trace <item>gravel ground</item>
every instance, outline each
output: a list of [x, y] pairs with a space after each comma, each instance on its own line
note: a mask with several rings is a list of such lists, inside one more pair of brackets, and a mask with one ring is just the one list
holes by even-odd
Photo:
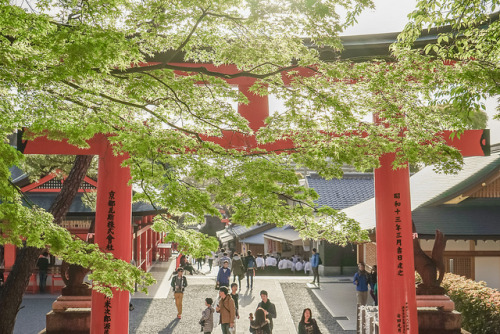
[[285, 296], [292, 318], [296, 326], [297, 327], [302, 315], [304, 308], [310, 308], [313, 316], [316, 320], [320, 329], [323, 334], [355, 334], [356, 331], [343, 330], [336, 320], [337, 319], [346, 319], [344, 318], [334, 318], [318, 299], [311, 290], [302, 283], [281, 283], [281, 287]]
[[176, 319], [177, 311], [172, 292], [169, 292], [167, 298], [159, 299], [134, 299], [133, 302], [135, 309], [130, 312], [130, 326], [129, 333], [145, 334], [158, 333], [186, 334], [189, 333], [199, 333], [201, 328], [198, 323], [201, 317], [201, 313], [206, 307], [204, 302], [205, 298], [209, 297], [215, 300], [218, 292], [210, 286], [206, 285], [189, 285], [183, 299], [183, 310], [182, 319]]

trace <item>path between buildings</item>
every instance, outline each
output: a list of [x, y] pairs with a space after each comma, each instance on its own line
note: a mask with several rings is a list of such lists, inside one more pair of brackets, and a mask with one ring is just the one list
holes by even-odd
[[[312, 277], [302, 276], [255, 276], [253, 291], [246, 288], [246, 278], [242, 282], [242, 288], [240, 292], [240, 318], [236, 322], [237, 334], [249, 332], [248, 314], [254, 312], [260, 300], [260, 290], [268, 290], [269, 298], [276, 306], [278, 315], [274, 322], [273, 334], [297, 333], [296, 329], [304, 308], [308, 307], [312, 309], [313, 317], [317, 319], [324, 334], [352, 334], [356, 332], [356, 302], [355, 291], [349, 277], [322, 277], [321, 289], [312, 289], [307, 286]], [[146, 334], [161, 333], [183, 334], [190, 333], [200, 333], [198, 322], [205, 307], [204, 301], [208, 296], [216, 301], [218, 293], [215, 289], [216, 266], [210, 273], [206, 264], [201, 271], [202, 275], [187, 275], [188, 285], [184, 298], [182, 319], [176, 319], [176, 310], [170, 283], [175, 264], [174, 260], [167, 262], [158, 262], [153, 265], [151, 272], [158, 282], [149, 288], [149, 294], [137, 293], [133, 295], [132, 302], [135, 308], [130, 314], [130, 333]], [[36, 334], [45, 327], [45, 314], [49, 312], [57, 295], [26, 295], [23, 301], [23, 307], [19, 313], [14, 334]], [[218, 325], [212, 333], [220, 333], [221, 329]]]

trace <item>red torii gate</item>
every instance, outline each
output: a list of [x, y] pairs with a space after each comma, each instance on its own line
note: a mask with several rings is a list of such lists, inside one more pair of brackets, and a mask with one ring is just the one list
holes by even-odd
[[[378, 282], [381, 293], [379, 299], [379, 323], [381, 333], [418, 333], [418, 324], [415, 293], [414, 268], [409, 177], [409, 168], [393, 170], [392, 165], [395, 154], [391, 153], [380, 157], [381, 167], [375, 170], [375, 200], [376, 198]], [[97, 135], [88, 141], [89, 149], [81, 149], [69, 144], [65, 141], [55, 141], [42, 137], [23, 143], [25, 154], [99, 155], [98, 184], [95, 235], [95, 241], [101, 248], [113, 253], [115, 257], [128, 262], [131, 258], [131, 208], [132, 190], [128, 183], [130, 179], [130, 170], [120, 165], [128, 156], [114, 156], [110, 144], [105, 135]], [[129, 321], [128, 292], [114, 289], [112, 299], [96, 292], [92, 293], [92, 310], [91, 333], [127, 333]], [[239, 89], [249, 100], [248, 105], [238, 105], [238, 112], [249, 121], [250, 128], [255, 131], [264, 126], [264, 119], [269, 116], [268, 96], [253, 95], [249, 89], [256, 79], [245, 77], [226, 80], [231, 84], [238, 85]], [[485, 156], [484, 148], [489, 146], [488, 131], [480, 130], [465, 131], [461, 138], [449, 139], [450, 131], [441, 134], [446, 140], [448, 145], [458, 148], [464, 156]], [[257, 145], [256, 138], [235, 133], [224, 133], [223, 138], [203, 137], [207, 140], [213, 141], [226, 148], [246, 149], [258, 147], [269, 150], [281, 150], [293, 148], [292, 141], [281, 141], [264, 145]], [[235, 66], [216, 67], [212, 65], [203, 65], [206, 69], [229, 73], [237, 73]], [[200, 64], [178, 64], [185, 68], [200, 67]], [[310, 75], [309, 70], [299, 70], [300, 75]]]

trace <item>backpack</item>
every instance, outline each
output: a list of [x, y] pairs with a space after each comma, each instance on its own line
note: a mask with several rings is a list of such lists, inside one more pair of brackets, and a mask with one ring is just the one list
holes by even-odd
[[318, 265], [322, 265], [322, 261], [320, 256], [318, 254]]
[[247, 264], [247, 268], [250, 269], [254, 267], [255, 265], [253, 258], [249, 258]]

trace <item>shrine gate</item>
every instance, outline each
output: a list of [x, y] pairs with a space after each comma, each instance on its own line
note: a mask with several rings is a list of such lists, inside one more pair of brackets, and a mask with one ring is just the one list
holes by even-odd
[[[379, 324], [381, 333], [418, 333], [418, 325], [416, 303], [409, 178], [409, 168], [393, 170], [392, 164], [395, 154], [391, 153], [380, 157], [381, 167], [375, 171], [375, 182], [377, 250], [379, 295]], [[42, 137], [24, 143], [24, 154], [48, 154], [99, 155], [98, 186], [95, 237], [95, 242], [103, 249], [113, 253], [116, 258], [129, 262], [131, 254], [131, 234], [130, 230], [132, 190], [128, 183], [130, 176], [130, 170], [120, 165], [128, 156], [113, 156], [112, 148], [105, 135], [97, 135], [89, 141], [89, 149], [79, 149], [64, 141], [58, 142]], [[96, 292], [92, 293], [92, 309], [91, 334], [110, 333], [119, 334], [128, 333], [129, 316], [128, 303], [128, 292], [114, 289], [112, 299]], [[248, 91], [256, 79], [241, 77], [227, 80], [229, 84], [237, 85], [239, 89], [249, 100], [248, 105], [238, 105], [238, 112], [249, 121], [250, 128], [255, 131], [264, 126], [264, 119], [269, 116], [268, 97], [254, 95]], [[449, 131], [441, 134], [448, 144], [459, 149], [464, 156], [485, 155], [485, 148], [489, 148], [489, 138], [486, 130], [471, 130], [463, 134], [460, 139], [449, 139]], [[241, 149], [245, 150], [257, 147], [268, 150], [289, 149], [294, 147], [292, 141], [283, 141], [262, 145], [258, 145], [255, 137], [225, 132], [223, 137], [202, 137], [226, 148]], [[216, 67], [212, 65], [189, 64], [183, 63], [178, 65], [186, 68], [203, 66], [209, 70], [226, 73], [238, 73], [235, 66]], [[301, 75], [308, 75], [308, 70], [300, 70]]]

